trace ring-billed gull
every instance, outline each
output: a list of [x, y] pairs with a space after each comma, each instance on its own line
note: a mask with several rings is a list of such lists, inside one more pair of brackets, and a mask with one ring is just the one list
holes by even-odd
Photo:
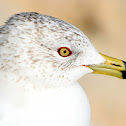
[[92, 72], [96, 73], [112, 75], [121, 78], [125, 78], [125, 62], [120, 60], [115, 59], [98, 53], [85, 35], [78, 29], [74, 26], [66, 22], [56, 18], [32, 12], [33, 13], [26, 13], [14, 14], [0, 29], [0, 126], [91, 126], [91, 118], [90, 105], [87, 97], [84, 91], [77, 81], [80, 77]]

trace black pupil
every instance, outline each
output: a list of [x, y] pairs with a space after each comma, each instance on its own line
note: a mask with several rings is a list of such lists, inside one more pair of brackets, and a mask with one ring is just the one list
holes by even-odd
[[64, 53], [66, 53], [66, 50], [64, 50]]

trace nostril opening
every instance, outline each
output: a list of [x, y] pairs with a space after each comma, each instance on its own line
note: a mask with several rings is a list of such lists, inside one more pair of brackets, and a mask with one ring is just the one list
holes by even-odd
[[116, 64], [112, 63], [110, 64], [116, 66], [121, 67], [121, 65]]

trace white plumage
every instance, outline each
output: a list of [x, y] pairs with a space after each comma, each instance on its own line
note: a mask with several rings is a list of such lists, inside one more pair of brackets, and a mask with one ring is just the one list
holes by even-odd
[[[22, 14], [17, 14], [10, 18], [0, 30], [0, 126], [90, 126], [91, 122], [90, 104], [86, 95], [81, 86], [77, 83], [77, 79], [86, 74], [93, 72], [90, 68], [82, 66], [83, 65], [99, 64], [105, 62], [104, 58], [97, 52], [88, 39], [81, 31], [72, 25], [59, 19], [52, 17], [36, 13], [20, 13]], [[67, 57], [63, 57], [59, 55], [57, 49], [61, 47], [68, 47], [72, 51], [72, 55]]]

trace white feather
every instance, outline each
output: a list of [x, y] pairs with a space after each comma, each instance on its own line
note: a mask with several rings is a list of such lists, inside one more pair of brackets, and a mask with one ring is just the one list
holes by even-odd
[[[90, 126], [91, 122], [91, 118], [90, 105], [87, 97], [85, 93], [81, 87], [76, 81], [82, 76], [88, 73], [92, 73], [92, 70], [81, 65], [97, 64], [105, 62], [104, 58], [99, 54], [93, 46], [85, 35], [78, 29], [74, 26], [68, 23], [56, 18], [36, 13], [23, 13], [12, 16], [7, 22], [0, 30], [0, 126]], [[62, 57], [57, 53], [57, 49], [64, 46], [70, 48], [72, 52], [72, 55], [68, 57]]]

